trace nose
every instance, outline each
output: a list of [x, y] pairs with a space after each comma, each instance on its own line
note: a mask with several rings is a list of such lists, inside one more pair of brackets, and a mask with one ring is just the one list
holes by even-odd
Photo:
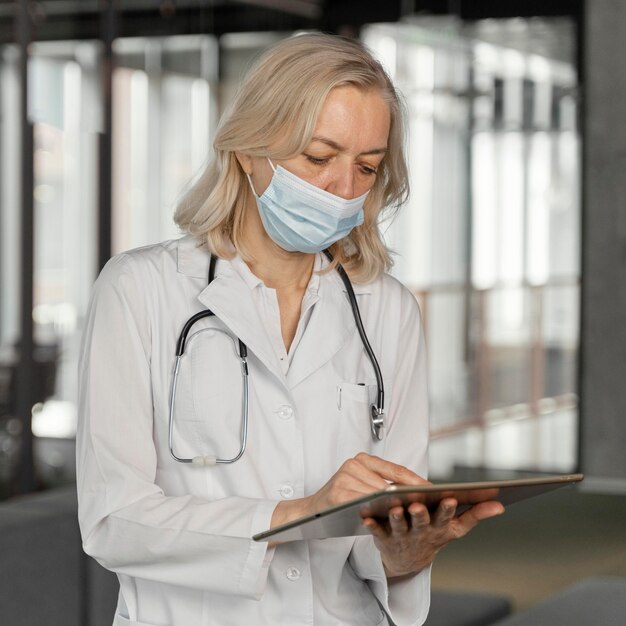
[[355, 185], [355, 176], [353, 168], [351, 164], [338, 164], [332, 175], [332, 179], [326, 190], [344, 199], [354, 199], [356, 190]]

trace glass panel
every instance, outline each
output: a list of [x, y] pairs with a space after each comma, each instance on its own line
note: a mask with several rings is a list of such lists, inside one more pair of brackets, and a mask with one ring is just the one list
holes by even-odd
[[[74, 477], [73, 446], [61, 454], [57, 446], [48, 443], [51, 439], [72, 437], [75, 430], [76, 367], [82, 320], [93, 280], [96, 274], [95, 240], [97, 144], [96, 134], [100, 120], [97, 98], [97, 75], [98, 45], [91, 43], [40, 42], [30, 45], [28, 115], [33, 127], [34, 276], [32, 317], [35, 348], [32, 374], [33, 418], [34, 448], [38, 477], [43, 483], [70, 480]], [[18, 106], [18, 59], [15, 49], [8, 47], [2, 49], [2, 108], [0, 112], [2, 147], [2, 274], [1, 349], [3, 378], [13, 396], [5, 396], [0, 413], [0, 456], [6, 452], [5, 467], [7, 473], [17, 458], [17, 444], [21, 425], [11, 416], [16, 409], [15, 384], [18, 334], [17, 306], [20, 301], [16, 270], [19, 266], [20, 170], [21, 121]]]
[[545, 372], [543, 397], [552, 398], [577, 393], [577, 348], [579, 332], [578, 305], [580, 297], [580, 291], [578, 285], [546, 286], [543, 296], [543, 315], [544, 367]]
[[465, 332], [465, 295], [461, 292], [435, 293], [431, 292], [428, 299], [427, 308], [428, 329], [427, 340], [429, 360], [431, 411], [431, 426], [433, 430], [438, 431], [463, 422], [471, 415], [468, 397], [468, 387]]
[[473, 211], [472, 218], [472, 284], [479, 289], [489, 288], [496, 282], [497, 278], [497, 188], [494, 183], [497, 174], [496, 141], [494, 134], [489, 132], [479, 132], [473, 136], [471, 145], [472, 153], [472, 205]]
[[[19, 331], [18, 324], [19, 289], [17, 268], [19, 267], [19, 233], [20, 217], [19, 208], [21, 199], [20, 184], [21, 175], [18, 146], [20, 141], [19, 107], [20, 87], [19, 80], [18, 51], [16, 46], [0, 46], [0, 244], [0, 285], [2, 296], [0, 300], [0, 352], [4, 364], [11, 359], [12, 347], [16, 340]], [[3, 393], [8, 396], [6, 386]]]
[[211, 85], [216, 73], [217, 43], [212, 37], [179, 37], [164, 39], [139, 38], [117, 41], [115, 47], [118, 63], [113, 76], [113, 249], [117, 252], [175, 237], [179, 234], [172, 218], [176, 203], [183, 189], [206, 161], [217, 116], [214, 92]]
[[530, 381], [530, 327], [528, 291], [518, 288], [494, 290], [488, 296], [486, 326], [490, 365], [489, 382], [490, 391], [488, 409], [496, 409], [525, 403], [529, 401]]
[[84, 91], [92, 87], [97, 50], [95, 46], [51, 42], [34, 45], [29, 68], [31, 85], [29, 108], [34, 127], [35, 270], [34, 307], [35, 336], [37, 343], [43, 346], [55, 346], [59, 356], [54, 399], [70, 407], [76, 395], [76, 363], [80, 333], [80, 321], [85, 313], [88, 296], [97, 269], [94, 246], [97, 184], [97, 112], [87, 106], [89, 100], [83, 97]]

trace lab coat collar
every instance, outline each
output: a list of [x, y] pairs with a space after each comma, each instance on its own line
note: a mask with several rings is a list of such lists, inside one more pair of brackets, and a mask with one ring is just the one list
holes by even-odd
[[186, 276], [198, 278], [204, 278], [208, 280], [209, 260], [210, 259], [207, 246], [206, 241], [192, 235], [187, 235], [178, 240], [177, 253], [177, 271]]
[[[284, 383], [285, 379], [266, 331], [256, 310], [249, 287], [228, 261], [217, 262], [215, 280], [199, 293], [198, 300], [215, 314], [264, 364], [268, 369]], [[208, 279], [210, 255], [206, 241], [191, 235], [187, 235], [178, 240], [177, 261], [177, 272], [189, 277]]]
[[[187, 276], [199, 278], [208, 278], [209, 261], [208, 248], [205, 240], [192, 235], [185, 235], [178, 240], [177, 263], [178, 272]], [[369, 284], [353, 284], [353, 288], [356, 294], [367, 294], [371, 293], [371, 288]], [[328, 264], [327, 258], [322, 254], [321, 266], [325, 268]], [[335, 275], [335, 281], [343, 290], [343, 286], [339, 277]]]
[[[208, 248], [206, 241], [195, 236], [191, 235], [186, 235], [178, 240], [177, 263], [177, 268], [178, 272], [189, 277], [202, 278], [208, 278], [209, 260]], [[369, 284], [353, 284], [353, 289], [357, 295], [371, 293], [371, 288]], [[339, 277], [331, 273], [335, 278], [335, 283], [342, 289], [344, 289]], [[322, 267], [328, 266], [328, 261], [324, 255], [322, 255]]]
[[198, 296], [198, 300], [206, 307], [210, 309], [231, 331], [236, 337], [240, 339], [257, 358], [285, 385], [285, 379], [277, 355], [255, 305], [250, 288], [239, 274], [234, 269], [229, 261], [221, 260], [217, 262], [215, 278]]

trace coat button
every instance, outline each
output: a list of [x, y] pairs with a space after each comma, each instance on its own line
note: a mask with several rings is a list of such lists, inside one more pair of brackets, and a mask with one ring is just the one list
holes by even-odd
[[281, 487], [279, 491], [280, 495], [284, 498], [291, 498], [294, 494], [294, 490], [292, 486], [287, 484], [282, 486]]
[[293, 410], [291, 406], [287, 405], [283, 405], [279, 407], [275, 411], [278, 417], [284, 420], [290, 419], [293, 415]]
[[286, 576], [289, 580], [294, 581], [299, 579], [301, 574], [300, 573], [299, 569], [298, 569], [294, 567], [289, 567], [286, 572]]

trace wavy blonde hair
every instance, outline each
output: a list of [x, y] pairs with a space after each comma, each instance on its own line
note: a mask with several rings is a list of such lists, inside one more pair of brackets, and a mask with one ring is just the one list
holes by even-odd
[[383, 212], [394, 214], [408, 196], [408, 177], [404, 151], [404, 120], [403, 105], [391, 81], [381, 65], [360, 42], [332, 35], [320, 34], [304, 34], [285, 39], [262, 54], [243, 80], [232, 103], [221, 119], [214, 141], [214, 158], [179, 202], [174, 218], [181, 230], [206, 239], [210, 250], [222, 258], [233, 257], [233, 247], [244, 259], [248, 258], [242, 238], [245, 209], [251, 190], [234, 152], [280, 160], [299, 155], [311, 141], [318, 116], [329, 92], [338, 86], [354, 86], [364, 90], [377, 89], [389, 107], [391, 122], [387, 149], [364, 207], [364, 223], [330, 248], [336, 261], [342, 263], [354, 282], [372, 281], [392, 265], [390, 253], [381, 236], [379, 225]]

